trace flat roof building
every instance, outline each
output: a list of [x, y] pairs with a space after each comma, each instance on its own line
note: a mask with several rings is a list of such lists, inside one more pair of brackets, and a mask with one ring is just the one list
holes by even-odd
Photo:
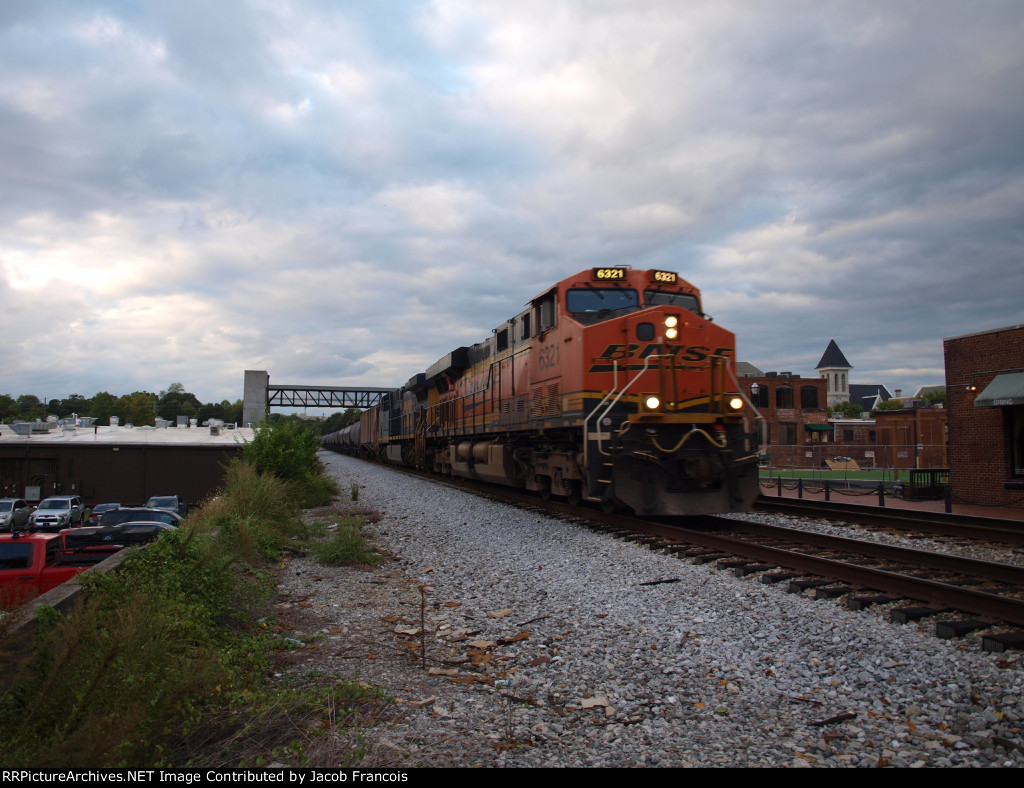
[[199, 503], [220, 487], [224, 476], [223, 466], [238, 455], [242, 444], [253, 439], [253, 429], [234, 429], [233, 425], [205, 427], [96, 427], [70, 423], [35, 422], [0, 426], [0, 497], [24, 497], [33, 503], [55, 494], [80, 495], [88, 505], [105, 502], [118, 502], [127, 505], [144, 503], [151, 495], [178, 494], [191, 503]]

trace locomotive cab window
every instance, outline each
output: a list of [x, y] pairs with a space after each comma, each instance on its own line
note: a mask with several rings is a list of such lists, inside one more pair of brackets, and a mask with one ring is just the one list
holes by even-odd
[[636, 290], [623, 288], [606, 288], [589, 287], [585, 288], [570, 289], [567, 294], [567, 310], [578, 321], [585, 324], [592, 324], [639, 309], [639, 297]]
[[685, 293], [659, 290], [645, 290], [644, 297], [646, 306], [666, 305], [677, 306], [681, 307], [698, 315], [702, 314], [699, 301], [697, 297], [693, 295]]
[[499, 352], [508, 349], [509, 343], [509, 333], [508, 329], [502, 329], [497, 331], [496, 336], [496, 350]]

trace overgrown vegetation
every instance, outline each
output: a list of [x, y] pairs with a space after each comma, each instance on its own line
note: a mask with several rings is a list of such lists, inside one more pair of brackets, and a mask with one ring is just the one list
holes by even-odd
[[[260, 765], [274, 759], [294, 765], [337, 765], [357, 756], [338, 754], [339, 731], [363, 711], [375, 715], [383, 702], [379, 694], [360, 685], [341, 683], [280, 691], [266, 686], [274, 651], [284, 644], [265, 610], [274, 584], [271, 568], [261, 568], [260, 559], [277, 558], [286, 544], [311, 550], [325, 563], [377, 563], [382, 559], [366, 547], [358, 516], [309, 523], [297, 514], [312, 490], [338, 492], [316, 459], [316, 445], [284, 423], [260, 429], [240, 460], [229, 465], [223, 490], [191, 516], [183, 527], [129, 556], [116, 572], [83, 576], [86, 589], [78, 606], [66, 619], [51, 611], [41, 621], [36, 649], [15, 674], [7, 675], [7, 689], [0, 697], [0, 762], [11, 767], [217, 766]], [[296, 726], [311, 719], [316, 721], [312, 732]]]
[[205, 707], [257, 683], [266, 669], [270, 643], [253, 629], [249, 612], [270, 588], [267, 574], [241, 567], [214, 536], [183, 527], [128, 558], [118, 572], [84, 575], [87, 590], [73, 614], [41, 634], [34, 656], [24, 665], [0, 701], [0, 751], [4, 764], [45, 767], [173, 765], [175, 737], [203, 714]]
[[371, 566], [379, 565], [384, 559], [381, 555], [372, 551], [362, 535], [361, 522], [358, 517], [345, 516], [338, 522], [327, 524], [320, 522], [310, 536], [310, 548], [319, 563], [329, 566], [360, 564]]
[[325, 505], [340, 492], [336, 484], [324, 474], [316, 454], [320, 446], [318, 437], [313, 429], [295, 421], [271, 420], [264, 420], [257, 428], [253, 440], [245, 443], [242, 449], [242, 455], [258, 472], [271, 474], [292, 484], [299, 506], [308, 507]]

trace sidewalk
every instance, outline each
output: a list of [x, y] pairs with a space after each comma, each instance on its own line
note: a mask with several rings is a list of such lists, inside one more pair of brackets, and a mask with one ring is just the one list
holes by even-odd
[[[838, 482], [832, 482], [830, 489], [830, 502], [873, 507], [878, 507], [877, 489], [872, 489], [853, 487], [848, 488]], [[951, 509], [954, 514], [1012, 520], [1024, 521], [1024, 508], [993, 507], [976, 505], [959, 504], [954, 502]], [[944, 500], [908, 501], [888, 495], [885, 498], [885, 508], [912, 510], [939, 513], [945, 513], [945, 505]], [[814, 501], [824, 501], [823, 483], [806, 481], [804, 485], [802, 499]], [[761, 479], [761, 495], [769, 499], [778, 497], [777, 482]], [[783, 479], [782, 498], [799, 498], [795, 479]]]

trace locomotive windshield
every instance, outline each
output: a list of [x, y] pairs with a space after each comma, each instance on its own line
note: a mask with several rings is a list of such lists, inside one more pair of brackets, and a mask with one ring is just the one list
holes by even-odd
[[619, 314], [639, 309], [639, 295], [635, 289], [589, 287], [588, 288], [570, 289], [567, 294], [567, 309], [579, 322], [590, 323], [599, 322]]
[[677, 292], [656, 290], [646, 290], [644, 294], [645, 302], [646, 306], [665, 305], [679, 306], [699, 315], [701, 314], [700, 306], [698, 298], [690, 294]]

